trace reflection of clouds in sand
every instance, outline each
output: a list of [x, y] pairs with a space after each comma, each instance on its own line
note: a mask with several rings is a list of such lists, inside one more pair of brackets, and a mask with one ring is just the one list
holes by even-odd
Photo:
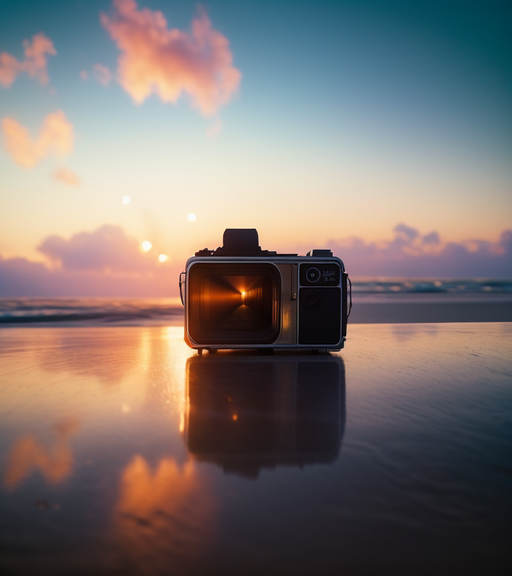
[[[190, 350], [183, 342], [183, 327], [154, 327], [131, 331], [124, 328], [109, 327], [68, 329], [64, 332], [59, 330], [48, 331], [46, 339], [47, 345], [35, 352], [37, 360], [42, 369], [49, 372], [71, 372], [73, 376], [92, 377], [109, 386], [119, 385], [130, 376], [138, 372], [147, 382], [147, 399], [150, 404], [161, 404], [167, 400], [181, 403], [184, 392], [183, 374], [186, 360], [191, 354]], [[179, 341], [180, 346], [175, 346], [175, 341]]]
[[48, 448], [37, 440], [33, 434], [27, 434], [15, 442], [8, 457], [7, 470], [4, 479], [4, 485], [8, 488], [13, 488], [22, 480], [31, 474], [33, 470], [39, 470], [50, 484], [61, 481], [69, 475], [73, 462], [73, 455], [68, 443], [69, 437], [77, 433], [80, 424], [76, 418], [71, 418], [54, 425], [54, 431], [56, 438], [52, 447]]
[[423, 324], [390, 324], [391, 333], [394, 339], [402, 342], [419, 336], [422, 337], [426, 336], [435, 338], [439, 332], [436, 324], [427, 325]]
[[119, 499], [116, 506], [114, 522], [116, 539], [118, 544], [117, 556], [114, 561], [117, 568], [130, 573], [153, 573], [165, 569], [165, 573], [179, 573], [185, 565], [197, 567], [203, 551], [207, 548], [212, 540], [214, 505], [211, 495], [198, 474], [195, 464], [191, 460], [181, 466], [172, 458], [161, 458], [153, 472], [143, 456], [137, 455], [127, 464], [122, 473]]
[[512, 331], [512, 323], [506, 322], [502, 322], [504, 323], [499, 323], [495, 325], [495, 326], [500, 334], [504, 336], [509, 336]]
[[141, 332], [124, 331], [121, 338], [118, 328], [74, 328], [63, 330], [50, 329], [45, 333], [44, 346], [34, 347], [34, 356], [37, 363], [45, 372], [56, 373], [70, 372], [76, 377], [93, 377], [105, 384], [112, 386], [120, 383], [128, 374], [136, 369], [139, 361], [138, 353], [141, 347]]
[[[105, 384], [110, 386], [117, 385], [130, 374], [142, 366], [144, 368], [150, 365], [151, 348], [158, 347], [158, 340], [150, 342], [151, 337], [146, 330], [133, 332], [126, 330], [114, 328], [101, 328], [88, 329], [78, 328], [66, 332], [56, 331], [51, 343], [51, 357], [49, 361], [47, 347], [41, 350], [40, 364], [43, 369], [52, 372], [71, 372], [74, 376], [93, 377]], [[72, 348], [73, 354], [69, 353]], [[50, 337], [54, 335], [49, 333]]]
[[43, 441], [43, 431], [47, 430], [65, 414], [79, 414], [84, 433], [82, 440], [87, 444], [100, 438], [107, 428], [119, 429], [134, 438], [157, 434], [160, 423], [165, 421], [167, 442], [173, 436], [179, 442], [180, 417], [184, 410], [185, 392], [185, 364], [192, 351], [184, 344], [182, 327], [154, 327], [142, 328], [94, 327], [64, 327], [9, 331], [10, 339], [5, 338], [7, 331], [0, 331], [1, 374], [7, 378], [0, 388], [0, 414], [23, 414], [27, 422], [34, 422], [34, 427], [21, 429], [14, 438], [32, 431], [39, 442]]

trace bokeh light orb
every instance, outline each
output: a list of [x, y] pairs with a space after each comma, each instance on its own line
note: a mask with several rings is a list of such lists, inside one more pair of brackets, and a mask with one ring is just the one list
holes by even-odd
[[123, 204], [127, 204], [130, 203], [131, 200], [129, 196], [125, 195], [124, 197], [123, 195], [122, 202]]
[[151, 242], [147, 241], [143, 241], [141, 245], [143, 250], [146, 252], [150, 250], [151, 250], [152, 246]]
[[158, 258], [159, 261], [161, 262], [165, 262], [167, 259], [168, 258], [167, 255], [163, 254], [160, 254]]
[[196, 217], [197, 218], [195, 214], [193, 213], [188, 214], [188, 217], [187, 217], [190, 222], [192, 222], [196, 221]]

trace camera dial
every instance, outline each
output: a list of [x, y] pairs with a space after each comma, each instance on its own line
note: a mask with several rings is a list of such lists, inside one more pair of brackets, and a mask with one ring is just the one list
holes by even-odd
[[306, 272], [306, 278], [308, 281], [313, 283], [318, 281], [319, 280], [321, 276], [320, 272], [317, 268], [313, 267], [310, 267]]

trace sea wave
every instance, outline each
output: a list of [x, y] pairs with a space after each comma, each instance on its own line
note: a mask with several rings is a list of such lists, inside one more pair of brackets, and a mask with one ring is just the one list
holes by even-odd
[[402, 279], [386, 278], [388, 279], [357, 279], [352, 282], [352, 287], [353, 293], [368, 294], [390, 293], [413, 294], [443, 293], [444, 294], [512, 294], [512, 280], [471, 279]]
[[[92, 298], [0, 298], [0, 326], [16, 325], [32, 323], [43, 325], [62, 323], [70, 325], [175, 325], [183, 322], [183, 307], [178, 299], [134, 299]], [[430, 296], [435, 299], [444, 294], [452, 298], [465, 295], [485, 296], [500, 295], [512, 296], [512, 280], [466, 279], [366, 279], [355, 279], [352, 283], [353, 298], [357, 302], [358, 298], [364, 299], [373, 295], [377, 298], [383, 297], [396, 299], [395, 295], [408, 299], [414, 295], [426, 297]]]
[[119, 299], [77, 298], [0, 298], [0, 324], [49, 323], [61, 322], [74, 323], [113, 324], [121, 325], [162, 324], [181, 322], [183, 314], [183, 306], [175, 299]]

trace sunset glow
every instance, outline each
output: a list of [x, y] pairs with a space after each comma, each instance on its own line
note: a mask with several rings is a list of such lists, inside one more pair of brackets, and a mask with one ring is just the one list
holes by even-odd
[[[27, 295], [37, 288], [46, 295], [95, 290], [111, 295], [120, 287], [154, 295], [156, 274], [176, 279], [187, 259], [200, 249], [220, 247], [225, 228], [257, 228], [262, 249], [304, 254], [313, 248], [331, 248], [355, 275], [375, 276], [508, 277], [512, 268], [512, 62], [509, 35], [502, 24], [512, 18], [509, 2], [490, 7], [478, 0], [467, 14], [454, 4], [453, 11], [439, 9], [437, 3], [389, 3], [385, 12], [374, 0], [286, 4], [263, 1], [260, 9], [231, 0], [198, 5], [181, 1], [161, 4], [139, 0], [101, 0], [91, 3], [45, 3], [29, 0], [0, 4], [0, 172], [2, 176], [0, 222], [0, 296]], [[160, 283], [163, 295], [178, 296], [177, 282]], [[158, 255], [173, 255], [164, 261]]]

